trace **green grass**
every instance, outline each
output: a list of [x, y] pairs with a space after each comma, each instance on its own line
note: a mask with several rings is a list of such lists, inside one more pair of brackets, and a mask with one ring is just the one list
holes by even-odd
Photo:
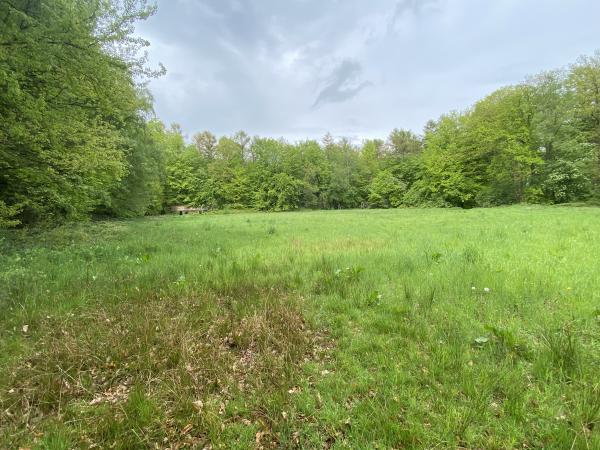
[[600, 208], [518, 207], [466, 210], [389, 210], [189, 215], [72, 225], [45, 232], [5, 232], [0, 242], [0, 448], [110, 448], [180, 448], [184, 446], [223, 448], [519, 448], [600, 449]]

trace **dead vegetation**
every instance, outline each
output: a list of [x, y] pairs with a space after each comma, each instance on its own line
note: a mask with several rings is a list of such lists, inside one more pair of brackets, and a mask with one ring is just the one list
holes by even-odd
[[2, 372], [7, 374], [0, 382], [0, 424], [4, 441], [18, 446], [36, 444], [27, 440], [57, 439], [68, 446], [133, 448], [140, 447], [179, 448], [187, 446], [209, 447], [214, 438], [232, 424], [250, 427], [256, 435], [257, 447], [276, 445], [277, 438], [272, 426], [267, 398], [279, 398], [282, 403], [299, 381], [301, 363], [322, 357], [327, 350], [325, 337], [311, 330], [305, 320], [301, 299], [270, 289], [235, 298], [210, 295], [194, 298], [153, 298], [106, 308], [88, 308], [59, 319], [48, 317], [32, 335], [31, 351]]

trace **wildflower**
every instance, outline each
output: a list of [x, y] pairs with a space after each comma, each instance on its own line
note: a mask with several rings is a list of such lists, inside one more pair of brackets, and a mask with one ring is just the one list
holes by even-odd
[[486, 287], [482, 290], [484, 290], [484, 292], [489, 293], [491, 292], [491, 289]]
[[475, 291], [476, 289], [475, 285], [474, 287], [473, 285], [471, 288], [472, 291]]

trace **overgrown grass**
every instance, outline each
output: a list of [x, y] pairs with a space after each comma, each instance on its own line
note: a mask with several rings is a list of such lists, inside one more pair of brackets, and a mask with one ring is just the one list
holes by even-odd
[[8, 232], [1, 237], [0, 283], [0, 448], [110, 448], [179, 448], [186, 446], [222, 448], [600, 448], [600, 209], [519, 207], [481, 210], [390, 210], [182, 216], [74, 225], [39, 233]]

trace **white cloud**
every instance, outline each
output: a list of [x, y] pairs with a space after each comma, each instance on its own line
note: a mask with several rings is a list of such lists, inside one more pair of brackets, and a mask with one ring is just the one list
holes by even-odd
[[600, 3], [595, 0], [497, 0], [490, 2], [475, 0], [339, 0], [159, 0], [159, 13], [138, 27], [138, 32], [152, 43], [150, 54], [153, 61], [162, 61], [169, 72], [167, 76], [149, 84], [155, 98], [157, 115], [166, 122], [178, 122], [189, 134], [206, 128], [218, 134], [230, 134], [242, 128], [251, 134], [282, 136], [292, 139], [320, 137], [326, 132], [357, 137], [384, 137], [393, 127], [404, 127], [419, 132], [427, 120], [453, 109], [463, 109], [495, 88], [522, 80], [531, 74], [573, 62], [579, 55], [592, 53], [598, 46], [596, 18], [600, 16]]

